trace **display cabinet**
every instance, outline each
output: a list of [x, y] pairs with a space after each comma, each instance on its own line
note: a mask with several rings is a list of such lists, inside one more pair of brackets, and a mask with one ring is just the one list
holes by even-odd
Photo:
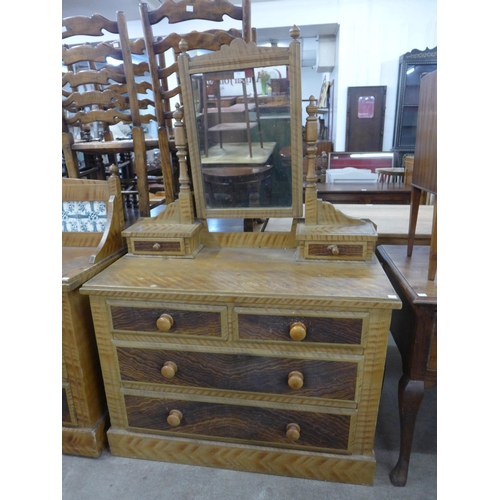
[[[184, 112], [178, 106], [174, 126], [180, 166], [180, 197], [155, 218], [142, 218], [122, 233], [128, 242], [129, 254], [83, 285], [82, 292], [90, 297], [111, 423], [107, 434], [112, 455], [349, 483], [372, 484], [376, 465], [373, 446], [392, 309], [402, 306], [374, 253], [377, 234], [373, 222], [349, 217], [317, 198], [315, 164], [318, 122], [316, 101], [311, 95], [306, 123], [307, 163], [305, 201], [302, 197], [302, 130], [300, 76], [300, 30], [293, 26], [290, 47], [261, 47], [238, 39], [218, 51], [190, 58], [186, 51], [178, 57]], [[287, 196], [281, 196], [274, 183], [262, 187], [261, 194], [268, 188], [271, 196], [257, 196], [256, 172], [250, 172], [248, 143], [239, 148], [225, 180], [231, 187], [212, 177], [227, 167], [205, 163], [204, 130], [199, 126], [198, 83], [207, 74], [223, 72], [237, 78], [279, 65], [285, 65], [290, 84], [285, 97], [290, 118], [291, 164], [279, 167], [288, 171]], [[207, 218], [252, 218], [256, 217], [294, 218], [290, 232], [211, 232]], [[256, 156], [262, 147], [256, 135], [251, 152]], [[188, 143], [192, 180], [187, 174]]]
[[420, 81], [423, 76], [437, 69], [437, 47], [431, 49], [427, 48], [423, 51], [415, 49], [401, 56], [399, 60], [399, 70], [393, 148], [395, 155], [395, 167], [404, 168], [404, 159], [406, 155], [414, 153], [415, 147], [420, 89]]

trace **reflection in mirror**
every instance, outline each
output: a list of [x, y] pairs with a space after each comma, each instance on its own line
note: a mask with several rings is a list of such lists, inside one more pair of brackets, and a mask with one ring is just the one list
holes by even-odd
[[207, 209], [225, 209], [278, 207], [292, 207], [291, 165], [282, 161], [279, 151], [290, 144], [290, 101], [288, 65], [256, 68], [208, 72], [190, 75], [192, 86], [202, 173], [204, 198]]

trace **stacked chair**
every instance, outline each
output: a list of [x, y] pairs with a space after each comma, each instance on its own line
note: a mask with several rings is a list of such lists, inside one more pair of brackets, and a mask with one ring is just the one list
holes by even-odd
[[[63, 19], [63, 40], [70, 42], [72, 37], [87, 36], [104, 38], [102, 31], [119, 36], [119, 42], [101, 41], [96, 44], [82, 43], [63, 45], [62, 60], [65, 67], [62, 78], [62, 146], [68, 177], [73, 178], [81, 177], [77, 152], [96, 158], [108, 156], [108, 164], [115, 163], [122, 169], [121, 177], [124, 184], [132, 183], [137, 190], [140, 216], [150, 216], [150, 209], [147, 172], [147, 150], [158, 149], [158, 139], [145, 139], [143, 125], [156, 118], [154, 114], [141, 114], [140, 107], [144, 108], [153, 103], [144, 99], [139, 100], [138, 86], [135, 81], [136, 75], [149, 70], [147, 63], [135, 66], [132, 62], [132, 47], [137, 54], [142, 47], [132, 44], [129, 39], [124, 12], [118, 12], [116, 22], [97, 14], [90, 17], [79, 16]], [[131, 137], [115, 138], [110, 130], [112, 125], [118, 125], [121, 130], [130, 130]], [[106, 175], [104, 162], [99, 162], [97, 178], [102, 178]], [[75, 130], [80, 132], [80, 137], [76, 136]]]
[[[63, 44], [62, 58], [66, 71], [63, 71], [63, 155], [68, 178], [76, 178], [90, 175], [101, 180], [106, 177], [110, 165], [114, 163], [120, 167], [124, 196], [133, 188], [138, 195], [140, 217], [149, 217], [151, 208], [148, 183], [147, 150], [158, 149], [166, 204], [172, 202], [178, 193], [177, 162], [173, 140], [172, 119], [176, 101], [182, 105], [182, 94], [178, 76], [177, 58], [180, 52], [179, 43], [182, 38], [186, 41], [190, 50], [215, 50], [237, 38], [255, 42], [255, 29], [251, 29], [250, 0], [244, 0], [241, 7], [234, 5], [227, 0], [166, 0], [159, 8], [149, 11], [146, 2], [139, 5], [144, 37], [133, 41], [129, 39], [124, 12], [117, 12], [116, 22], [95, 13], [92, 17], [77, 16], [63, 19]], [[190, 31], [180, 34], [174, 32], [158, 37], [153, 34], [153, 27], [165, 19], [170, 25], [195, 20], [205, 20], [218, 23], [223, 22], [225, 16], [241, 22], [242, 29]], [[123, 138], [113, 137], [110, 127], [119, 123], [131, 128], [131, 137]], [[157, 138], [145, 139], [143, 126], [152, 121], [157, 121]], [[95, 44], [76, 42], [71, 45], [72, 37], [82, 36], [99, 38], [100, 42]], [[80, 169], [77, 156], [79, 152], [93, 162], [88, 169]], [[133, 64], [133, 56], [147, 56], [147, 63]], [[105, 41], [113, 35], [118, 35], [118, 41]], [[109, 58], [118, 61], [119, 65], [109, 64]], [[107, 161], [100, 160], [107, 155]]]

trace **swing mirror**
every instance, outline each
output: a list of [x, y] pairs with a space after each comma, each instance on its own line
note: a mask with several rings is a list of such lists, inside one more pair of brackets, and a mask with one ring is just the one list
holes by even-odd
[[253, 42], [247, 43], [239, 38], [215, 52], [192, 57], [184, 51], [179, 58], [179, 72], [183, 95], [184, 119], [189, 149], [189, 156], [197, 216], [202, 218], [302, 217], [302, 139], [300, 49], [297, 39], [300, 32], [295, 26], [289, 31], [293, 39], [288, 47], [259, 47]]

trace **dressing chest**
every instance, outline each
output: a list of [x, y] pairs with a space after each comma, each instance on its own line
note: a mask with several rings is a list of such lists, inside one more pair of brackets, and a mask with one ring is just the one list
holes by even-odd
[[[308, 164], [305, 210], [302, 203], [302, 152], [298, 29], [293, 28], [290, 48], [263, 48], [237, 39], [219, 51], [191, 58], [184, 52], [178, 59], [184, 99], [184, 115], [177, 109], [175, 128], [180, 170], [180, 197], [155, 218], [143, 218], [122, 233], [128, 242], [128, 254], [85, 283], [81, 291], [90, 298], [111, 424], [108, 435], [111, 453], [115, 455], [356, 484], [372, 484], [376, 464], [373, 446], [391, 314], [401, 304], [373, 252], [377, 236], [373, 223], [345, 216], [330, 204], [317, 199], [314, 167], [317, 133], [317, 107], [312, 96], [308, 110], [306, 133]], [[290, 81], [289, 111], [291, 126], [292, 166], [273, 165], [290, 170], [282, 177], [291, 179], [289, 193], [292, 203], [238, 206], [220, 197], [215, 207], [205, 191], [202, 156], [204, 148], [198, 135], [200, 117], [190, 81], [204, 72], [231, 71], [239, 78], [239, 68], [263, 68], [283, 64]], [[294, 217], [292, 231], [285, 233], [215, 233], [208, 230], [207, 217]], [[186, 169], [187, 143], [189, 148], [193, 190]]]

